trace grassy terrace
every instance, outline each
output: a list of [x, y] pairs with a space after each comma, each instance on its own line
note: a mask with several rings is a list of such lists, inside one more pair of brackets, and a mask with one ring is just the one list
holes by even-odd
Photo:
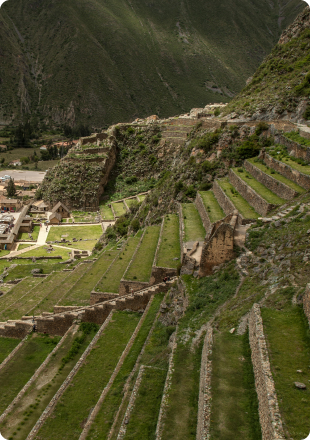
[[219, 220], [225, 217], [225, 214], [214, 195], [213, 191], [209, 190], [211, 191], [200, 191], [199, 194], [201, 195], [204, 205], [206, 209], [211, 223], [217, 222]]
[[227, 331], [220, 333], [215, 333], [212, 356], [212, 396], [211, 419], [211, 438], [219, 440], [234, 440], [237, 438], [244, 438], [248, 440], [258, 440], [262, 439], [259, 421], [257, 396], [255, 390], [254, 374], [251, 359], [251, 353], [248, 338], [248, 334], [241, 336], [232, 335]]
[[116, 217], [119, 217], [123, 215], [127, 212], [125, 206], [123, 202], [119, 202], [117, 203], [112, 203], [112, 204]]
[[143, 202], [147, 196], [148, 195], [138, 195], [138, 198], [140, 202]]
[[[95, 222], [95, 218], [97, 217], [97, 213], [95, 212], [77, 211], [72, 211], [72, 215], [74, 219], [75, 222]], [[66, 220], [68, 219], [63, 219]]]
[[284, 133], [284, 136], [291, 140], [300, 144], [306, 147], [310, 147], [310, 140], [303, 137], [296, 131], [291, 131], [293, 132], [288, 132]]
[[91, 409], [95, 406], [114, 369], [140, 318], [139, 313], [115, 312], [112, 319], [99, 339], [96, 345], [87, 358], [87, 362], [84, 363], [74, 378], [71, 385], [66, 390], [60, 402], [58, 402], [52, 414], [48, 419], [39, 432], [37, 436], [49, 440], [57, 439], [68, 440], [78, 439], [89, 414]]
[[[127, 379], [134, 366], [138, 356], [139, 355], [150, 330], [164, 296], [163, 294], [157, 294], [154, 298], [146, 317], [137, 335], [132, 347], [127, 356], [109, 392], [106, 397], [100, 410], [90, 430], [87, 440], [101, 438], [106, 438], [112, 426], [116, 412], [117, 412], [123, 397], [124, 391], [124, 386]], [[129, 400], [128, 398], [125, 406], [118, 419], [118, 430]], [[132, 390], [135, 381], [133, 379], [129, 386]], [[115, 440], [118, 431], [116, 428], [113, 438]]]
[[[94, 336], [99, 326], [95, 324], [83, 323], [76, 332], [77, 328], [70, 332], [61, 346], [50, 360], [41, 374], [30, 387], [20, 401], [16, 404], [11, 412], [0, 426], [0, 430], [8, 438], [13, 435], [14, 440], [24, 440], [27, 436], [34, 425], [73, 367]], [[77, 349], [73, 352], [72, 348], [74, 343]], [[77, 338], [80, 338], [80, 344], [76, 344]]]
[[165, 215], [164, 225], [163, 229], [161, 242], [158, 253], [156, 265], [160, 267], [177, 268], [180, 262], [180, 248], [179, 225], [179, 216], [175, 214]]
[[203, 241], [205, 236], [206, 232], [203, 226], [202, 221], [198, 212], [194, 204], [190, 203], [182, 204], [183, 216], [184, 220], [185, 236], [185, 242], [194, 241]]
[[225, 178], [217, 181], [220, 186], [223, 190], [227, 196], [232, 202], [237, 210], [241, 213], [241, 215], [245, 218], [258, 219], [259, 215], [249, 204], [235, 189], [228, 180], [229, 179]]
[[61, 301], [67, 294], [70, 290], [79, 280], [82, 276], [89, 268], [87, 264], [81, 264], [75, 268], [72, 272], [65, 272], [66, 275], [60, 284], [54, 287], [46, 298], [44, 298], [41, 302], [33, 311], [34, 314], [37, 315], [44, 311], [49, 312], [53, 312], [53, 307]]
[[12, 262], [8, 262], [4, 260], [0, 262], [0, 271], [3, 271], [4, 267], [8, 267], [13, 264], [17, 264], [17, 266], [10, 270], [8, 274], [5, 278], [5, 282], [19, 278], [23, 278], [28, 276], [32, 276], [31, 271], [36, 268], [41, 269], [43, 274], [48, 274], [52, 272], [52, 271], [56, 271], [63, 270], [64, 265], [57, 262], [61, 260], [40, 260], [40, 262], [33, 263], [28, 260], [14, 260], [13, 258]]
[[21, 341], [19, 339], [15, 339], [11, 338], [0, 337], [0, 365], [6, 358]]
[[0, 413], [2, 414], [7, 407], [32, 376], [37, 369], [45, 359], [47, 355], [51, 352], [60, 339], [59, 337], [54, 337], [44, 336], [37, 334], [33, 334], [28, 337], [27, 342], [22, 346], [18, 352], [18, 356], [15, 357], [10, 361], [6, 365], [0, 372], [0, 388], [2, 391], [0, 395]]
[[0, 297], [0, 321], [3, 320], [5, 311], [9, 308], [14, 311], [14, 304], [18, 301], [39, 283], [43, 281], [41, 280], [43, 279], [30, 277], [25, 279], [19, 283], [14, 287], [6, 294]]
[[131, 199], [126, 199], [126, 203], [129, 208], [132, 206], [137, 205], [135, 204], [139, 203], [137, 199], [135, 198]]
[[246, 160], [266, 174], [281, 182], [285, 184], [297, 192], [301, 194], [306, 192], [306, 190], [294, 182], [290, 180], [273, 170], [268, 167], [261, 162], [255, 161], [255, 158], [251, 158], [253, 159], [248, 159]]
[[114, 220], [114, 216], [112, 210], [108, 205], [104, 204], [100, 204], [100, 210], [102, 218], [106, 220]]
[[289, 157], [286, 148], [280, 145], [278, 145], [273, 148], [267, 150], [268, 154], [269, 154], [277, 160], [278, 160], [288, 165], [292, 168], [300, 172], [305, 174], [310, 175], [310, 165], [301, 164], [294, 160]]
[[24, 315], [30, 315], [31, 313], [42, 300], [46, 297], [56, 288], [62, 283], [65, 277], [65, 272], [56, 272], [53, 273], [36, 285], [36, 287], [23, 296], [9, 308], [1, 313], [1, 319], [5, 320], [12, 319], [20, 319]]
[[141, 245], [138, 250], [136, 255], [124, 277], [125, 279], [130, 280], [135, 280], [141, 282], [148, 282], [150, 278], [154, 258], [156, 250], [160, 232], [160, 226], [151, 226], [146, 229]]
[[52, 226], [47, 237], [47, 241], [60, 241], [62, 237], [70, 241], [74, 238], [78, 239], [82, 238], [83, 239], [90, 239], [97, 240], [102, 234], [102, 229], [100, 225], [84, 225], [86, 226], [80, 225], [82, 226]]
[[94, 247], [96, 244], [98, 240], [96, 238], [95, 240], [91, 240], [74, 242], [73, 241], [71, 245], [68, 245], [68, 243], [62, 244], [64, 245], [59, 244], [53, 246], [56, 252], [57, 248], [65, 248], [68, 254], [69, 251], [70, 253], [70, 249], [84, 250], [88, 250], [91, 251]]
[[119, 284], [129, 263], [140, 240], [141, 236], [141, 232], [135, 236], [130, 238], [114, 263], [110, 269], [107, 274], [104, 274], [99, 282], [96, 287], [95, 290], [99, 292], [105, 292], [118, 293], [119, 289]]
[[114, 251], [110, 250], [103, 253], [89, 268], [77, 283], [71, 288], [66, 296], [60, 304], [65, 306], [74, 305], [82, 306], [89, 305], [90, 295], [91, 292], [95, 287], [98, 281], [99, 281], [110, 265], [115, 257], [119, 254], [119, 251]]
[[31, 257], [52, 256], [59, 256], [63, 259], [68, 259], [68, 253], [71, 251], [69, 250], [58, 247], [53, 247], [54, 251], [48, 253], [47, 251], [47, 247], [45, 246], [41, 246], [30, 250], [20, 255], [22, 257]]
[[[264, 325], [264, 330], [268, 343], [270, 361], [280, 409], [285, 426], [287, 437], [297, 439], [306, 438], [309, 433], [310, 401], [310, 394], [308, 378], [309, 377], [310, 351], [309, 328], [308, 323], [301, 308], [288, 305], [282, 310], [278, 310], [266, 308], [261, 309]], [[299, 390], [294, 387], [294, 382], [298, 381], [307, 384], [307, 390]], [[290, 293], [288, 289], [282, 289], [282, 296], [286, 296]], [[278, 293], [279, 299], [281, 298], [281, 293]], [[302, 373], [298, 373], [297, 370], [302, 370]]]
[[244, 169], [242, 167], [243, 171], [244, 172], [238, 171], [240, 169], [234, 168], [233, 170], [237, 176], [241, 178], [244, 181], [262, 197], [269, 203], [277, 205], [285, 204], [283, 203], [287, 202], [283, 199], [279, 197], [259, 182]]
[[[40, 226], [34, 226], [33, 228], [33, 232], [31, 234], [34, 240], [37, 240], [38, 238], [39, 233], [40, 229]], [[20, 240], [29, 240], [29, 236], [27, 232], [22, 232], [24, 233], [19, 233], [18, 238]]]

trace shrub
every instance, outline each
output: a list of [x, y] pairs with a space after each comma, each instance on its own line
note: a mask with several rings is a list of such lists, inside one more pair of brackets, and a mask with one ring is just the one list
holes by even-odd
[[216, 117], [220, 115], [220, 113], [221, 113], [219, 108], [216, 108], [214, 111], [214, 116], [216, 116]]
[[157, 159], [154, 155], [150, 155], [149, 160], [149, 162], [152, 166], [156, 164], [157, 160]]
[[307, 120], [310, 120], [310, 105], [308, 104], [305, 111], [303, 115], [303, 118]]
[[264, 122], [260, 122], [257, 126], [255, 132], [255, 133], [258, 137], [263, 131], [265, 131], [269, 129], [269, 125], [268, 124]]
[[212, 185], [212, 184], [208, 182], [204, 182], [200, 185], [199, 189], [202, 191], [206, 191], [210, 189], [211, 189]]
[[133, 219], [135, 220], [132, 220], [131, 225], [131, 227], [135, 233], [136, 232], [139, 230], [140, 226], [139, 220], [137, 219]]
[[185, 192], [185, 195], [190, 198], [195, 198], [196, 196], [197, 191], [194, 187], [193, 185], [189, 185]]
[[257, 156], [259, 152], [260, 147], [259, 146], [256, 142], [249, 140], [248, 140], [244, 142], [239, 146], [236, 149], [237, 152], [242, 159], [245, 159]]
[[129, 176], [131, 177], [127, 177], [125, 180], [126, 185], [127, 184], [131, 184], [137, 182], [138, 178], [135, 176]]
[[134, 133], [135, 131], [133, 127], [129, 126], [126, 131], [129, 135]]

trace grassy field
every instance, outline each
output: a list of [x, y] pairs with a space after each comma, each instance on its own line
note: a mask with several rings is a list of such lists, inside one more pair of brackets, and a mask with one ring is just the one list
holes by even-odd
[[227, 179], [222, 179], [217, 181], [220, 186], [224, 191], [227, 196], [232, 202], [237, 210], [241, 213], [241, 215], [245, 218], [258, 219], [259, 215], [249, 204], [235, 189], [230, 183]]
[[165, 217], [163, 230], [162, 235], [161, 243], [158, 252], [156, 265], [160, 267], [176, 268], [180, 263], [180, 248], [179, 225], [179, 219], [178, 215], [174, 214], [170, 214]]
[[[118, 410], [124, 394], [124, 385], [129, 375], [133, 368], [151, 328], [164, 296], [163, 294], [157, 294], [154, 298], [146, 317], [137, 335], [132, 347], [127, 356], [109, 392], [106, 397], [100, 410], [93, 423], [86, 440], [101, 438], [106, 438], [110, 430], [114, 420], [115, 415]], [[118, 419], [118, 427], [119, 427], [126, 409], [126, 404]], [[129, 387], [132, 389], [134, 384], [134, 380], [132, 380]], [[117, 428], [112, 440], [116, 439]], [[128, 405], [128, 398], [126, 403]]]
[[213, 191], [209, 190], [211, 191], [200, 191], [199, 194], [201, 195], [204, 205], [206, 209], [211, 223], [217, 222], [219, 220], [225, 217], [225, 214], [214, 195]]
[[114, 220], [114, 216], [112, 210], [108, 205], [104, 204], [100, 204], [100, 210], [102, 218], [106, 220]]
[[47, 241], [60, 241], [62, 237], [70, 241], [74, 238], [78, 239], [82, 238], [83, 239], [91, 239], [95, 240], [99, 238], [102, 234], [102, 229], [100, 225], [84, 225], [86, 226], [80, 225], [82, 226], [52, 226], [47, 237]]
[[142, 282], [148, 282], [151, 275], [151, 271], [155, 254], [160, 232], [160, 226], [151, 226], [147, 228], [141, 244], [138, 250], [136, 255], [124, 277], [125, 279], [130, 280], [136, 280]]
[[[40, 229], [40, 226], [34, 226], [33, 228], [33, 232], [31, 234], [34, 240], [37, 240], [38, 238], [39, 233]], [[19, 233], [18, 238], [20, 240], [29, 240], [29, 234], [25, 232], [21, 233]]]
[[0, 365], [6, 358], [21, 341], [19, 339], [15, 339], [11, 338], [0, 337]]
[[[8, 439], [12, 435], [15, 440], [24, 440], [46, 407], [86, 348], [94, 336], [98, 327], [96, 324], [87, 324], [81, 324], [80, 329], [75, 328], [67, 336], [61, 347], [57, 351], [55, 355], [50, 360], [40, 375], [30, 387], [20, 401], [16, 404], [11, 412], [0, 426], [1, 431]], [[80, 344], [76, 343], [78, 337]], [[73, 351], [73, 345], [77, 348]], [[64, 363], [63, 359], [67, 360]]]
[[253, 176], [244, 169], [243, 170], [245, 171], [241, 172], [237, 170], [239, 169], [235, 168], [233, 170], [237, 176], [241, 178], [244, 181], [262, 197], [269, 203], [273, 204], [278, 205], [284, 204], [286, 201], [275, 194], [262, 184], [256, 180]]
[[185, 236], [185, 242], [194, 241], [203, 241], [205, 236], [206, 232], [203, 226], [202, 221], [198, 212], [194, 204], [182, 204], [183, 216], [184, 220]]
[[122, 203], [124, 202], [121, 202], [117, 203], [112, 203], [112, 204], [116, 217], [119, 217], [123, 215], [127, 212], [124, 204]]
[[125, 246], [123, 251], [120, 252], [119, 256], [114, 263], [107, 274], [104, 274], [94, 289], [99, 292], [107, 292], [118, 293], [119, 289], [119, 284], [133, 255], [136, 248], [140, 240], [140, 234], [129, 238]]
[[310, 175], [310, 166], [308, 165], [302, 165], [294, 161], [288, 157], [284, 157], [280, 160], [283, 162], [288, 165], [292, 168], [298, 171], [307, 175]]
[[96, 217], [97, 217], [97, 213], [95, 212], [74, 211], [71, 213], [73, 217], [75, 222], [94, 222]]
[[91, 291], [94, 289], [97, 283], [108, 268], [112, 262], [114, 258], [118, 255], [119, 251], [114, 251], [110, 250], [102, 254], [97, 261], [96, 261], [91, 265], [89, 263], [89, 268], [76, 284], [70, 289], [68, 293], [59, 304], [66, 306], [71, 305], [75, 305], [82, 306], [89, 305]]
[[62, 246], [60, 243], [54, 246], [55, 250], [60, 247], [65, 248], [66, 248], [67, 252], [70, 252], [70, 249], [85, 250], [92, 251], [98, 240], [88, 240], [86, 241], [82, 241], [74, 242], [73, 241], [71, 245], [68, 245], [68, 243], [64, 243]]
[[14, 268], [10, 270], [8, 274], [5, 278], [5, 282], [19, 278], [23, 278], [28, 276], [32, 276], [31, 271], [36, 268], [37, 269], [41, 269], [43, 274], [48, 274], [54, 271], [58, 271], [64, 269], [63, 265], [58, 262], [61, 260], [40, 260], [40, 262], [33, 263], [29, 260], [19, 260], [13, 259], [11, 262], [3, 261], [0, 262], [0, 270], [2, 271], [4, 267], [8, 267], [14, 264], [18, 264]]
[[248, 440], [258, 440], [262, 439], [259, 421], [258, 408], [258, 402], [255, 387], [254, 373], [251, 361], [251, 353], [248, 338], [248, 334], [241, 336], [232, 335], [228, 331], [221, 333], [215, 332], [212, 353], [212, 377], [211, 381], [212, 389], [211, 426], [211, 439], [222, 440], [234, 440], [238, 438], [244, 438]]
[[29, 291], [40, 283], [43, 279], [30, 277], [25, 279], [19, 283], [14, 287], [6, 294], [0, 297], [0, 320], [2, 320], [3, 316], [5, 310], [13, 311], [15, 307], [14, 304], [18, 301], [22, 300], [22, 299]]
[[68, 440], [78, 439], [91, 409], [95, 406], [114, 369], [140, 318], [139, 313], [115, 312], [112, 320], [108, 325], [95, 346], [88, 356], [86, 361], [82, 366], [74, 378], [71, 385], [66, 390], [60, 402], [58, 402], [52, 414], [47, 420], [39, 432], [38, 436], [47, 440], [57, 439]]
[[140, 202], [135, 198], [132, 199], [128, 199], [127, 198], [126, 203], [129, 208], [132, 206], [136, 206], [135, 205]]
[[[306, 438], [309, 433], [310, 402], [309, 379], [310, 352], [309, 326], [301, 308], [288, 305], [282, 310], [278, 310], [266, 308], [261, 309], [264, 325], [264, 330], [268, 343], [270, 361], [281, 413], [284, 421], [287, 438], [292, 438], [297, 439]], [[307, 384], [307, 390], [299, 390], [295, 388], [294, 382], [302, 382]], [[301, 369], [302, 373], [296, 371]]]
[[16, 250], [20, 250], [24, 249], [29, 248], [29, 250], [34, 248], [34, 245], [30, 244], [26, 244], [20, 243], [18, 245], [18, 249]]
[[148, 195], [138, 195], [138, 198], [140, 202], [143, 202], [147, 196]]
[[250, 159], [247, 159], [247, 161], [262, 171], [266, 174], [281, 182], [285, 184], [300, 194], [302, 194], [306, 192], [306, 190], [294, 182], [290, 180], [273, 170], [268, 167], [262, 163], [257, 161], [257, 163], [254, 158]]
[[0, 387], [2, 391], [0, 395], [0, 414], [4, 411], [11, 402], [27, 382], [45, 359], [47, 355], [51, 352], [60, 339], [59, 337], [42, 336], [38, 334], [33, 334], [28, 337], [27, 342], [22, 346], [18, 352], [18, 355], [8, 362], [0, 372]]
[[19, 256], [25, 257], [29, 257], [54, 256], [59, 256], [66, 260], [66, 259], [70, 258], [68, 256], [69, 250], [58, 247], [54, 247], [52, 252], [47, 252], [48, 247], [46, 246], [40, 246], [23, 253]]

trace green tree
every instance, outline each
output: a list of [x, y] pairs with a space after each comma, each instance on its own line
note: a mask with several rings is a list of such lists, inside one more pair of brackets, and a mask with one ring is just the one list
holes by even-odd
[[14, 179], [10, 178], [8, 182], [7, 193], [8, 196], [11, 197], [15, 196], [16, 194], [16, 189], [14, 181]]

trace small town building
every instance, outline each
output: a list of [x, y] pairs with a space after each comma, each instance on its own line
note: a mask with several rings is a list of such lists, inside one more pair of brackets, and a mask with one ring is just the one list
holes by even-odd
[[21, 166], [22, 164], [20, 160], [21, 159], [17, 159], [12, 161], [8, 164], [10, 165], [15, 166]]
[[22, 204], [20, 200], [16, 199], [1, 198], [0, 202], [1, 204], [1, 212], [8, 212], [6, 211], [13, 212], [17, 212], [22, 206]]
[[32, 203], [31, 208], [31, 212], [44, 212], [48, 211], [48, 206], [43, 200], [39, 200]]
[[55, 212], [51, 214], [49, 218], [49, 224], [55, 224], [59, 225], [62, 219], [61, 214], [57, 213], [59, 212]]
[[54, 207], [52, 210], [52, 213], [57, 213], [61, 215], [61, 219], [64, 218], [69, 218], [70, 216], [70, 211], [62, 202], [58, 202]]

